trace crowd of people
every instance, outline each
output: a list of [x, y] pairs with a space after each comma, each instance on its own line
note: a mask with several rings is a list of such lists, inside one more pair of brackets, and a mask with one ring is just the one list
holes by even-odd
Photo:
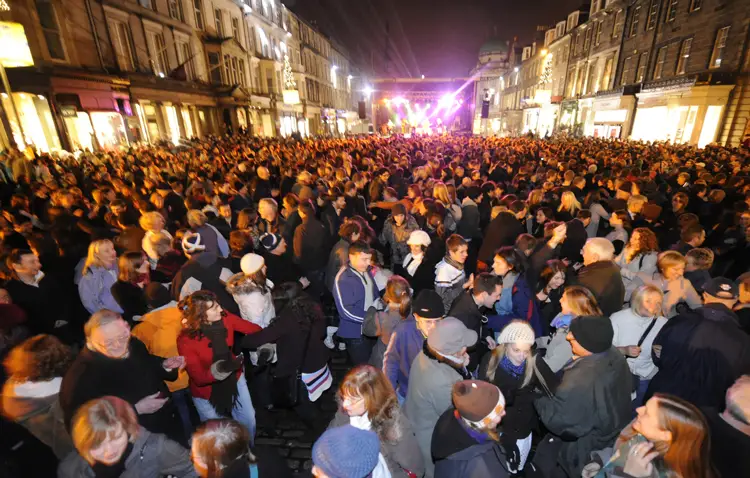
[[[750, 150], [575, 138], [379, 137], [336, 139], [267, 139], [238, 135], [192, 141], [175, 149], [167, 145], [94, 153], [38, 155], [11, 149], [0, 154], [0, 278], [0, 352], [5, 368], [0, 404], [4, 422], [21, 425], [56, 456], [58, 477], [285, 477], [283, 458], [261, 453], [256, 445], [256, 409], [290, 409], [317, 439], [311, 451], [313, 476], [334, 478], [447, 477], [727, 478], [750, 476]], [[346, 357], [351, 368], [335, 390], [338, 410], [325, 431], [319, 428], [320, 398], [335, 383], [329, 364], [332, 352]], [[7, 472], [25, 476], [26, 462]]]

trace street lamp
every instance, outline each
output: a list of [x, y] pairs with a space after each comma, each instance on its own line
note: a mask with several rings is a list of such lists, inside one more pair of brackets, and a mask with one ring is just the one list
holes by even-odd
[[369, 99], [371, 96], [373, 92], [373, 88], [370, 86], [366, 86], [363, 90], [365, 97]]

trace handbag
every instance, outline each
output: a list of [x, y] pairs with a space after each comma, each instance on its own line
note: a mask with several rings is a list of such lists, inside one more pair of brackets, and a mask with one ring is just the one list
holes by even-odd
[[[638, 341], [637, 346], [640, 347], [645, 340], [648, 335], [655, 325], [657, 318], [658, 317], [654, 317], [647, 328], [645, 330], [642, 335]], [[632, 378], [631, 393], [638, 391], [637, 390], [640, 382], [640, 378], [638, 375], [631, 373]]]
[[288, 375], [280, 376], [272, 374], [270, 391], [272, 404], [277, 408], [292, 408], [299, 404], [301, 393], [307, 393], [300, 388], [305, 386], [301, 379], [301, 369], [307, 354], [312, 327], [310, 323], [310, 329], [305, 337], [305, 343], [301, 360], [294, 373]]

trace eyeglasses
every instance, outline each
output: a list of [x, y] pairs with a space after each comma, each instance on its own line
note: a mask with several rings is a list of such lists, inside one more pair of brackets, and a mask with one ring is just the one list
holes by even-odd
[[110, 339], [101, 342], [101, 344], [104, 348], [109, 349], [116, 347], [120, 345], [124, 345], [128, 343], [130, 338], [129, 332], [127, 335], [123, 335]]

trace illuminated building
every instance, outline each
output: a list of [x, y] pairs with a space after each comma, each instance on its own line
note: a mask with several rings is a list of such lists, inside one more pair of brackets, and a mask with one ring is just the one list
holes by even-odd
[[480, 134], [484, 136], [501, 134], [501, 98], [506, 85], [506, 79], [510, 71], [511, 49], [511, 42], [504, 40], [492, 40], [485, 43], [480, 49], [478, 62], [470, 74], [475, 79], [476, 85], [474, 102], [475, 106], [472, 130], [474, 134]]

